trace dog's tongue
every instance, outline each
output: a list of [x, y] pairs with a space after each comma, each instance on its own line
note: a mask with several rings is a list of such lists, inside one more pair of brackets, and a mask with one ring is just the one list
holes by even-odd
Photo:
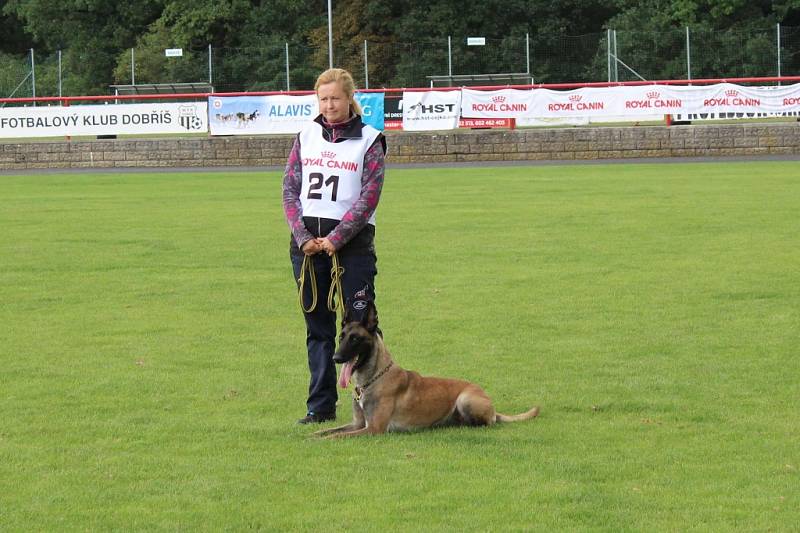
[[349, 384], [353, 370], [354, 360], [350, 360], [343, 364], [340, 374], [338, 383], [341, 388], [347, 388]]

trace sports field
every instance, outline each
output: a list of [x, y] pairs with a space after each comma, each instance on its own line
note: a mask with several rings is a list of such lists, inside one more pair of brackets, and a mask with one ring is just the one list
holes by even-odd
[[[476, 429], [450, 429], [337, 441], [316, 440], [294, 421], [303, 415], [308, 375], [304, 350], [305, 335], [288, 260], [288, 234], [280, 203], [280, 173], [81, 174], [0, 176], [0, 531], [140, 530], [164, 531], [796, 531], [800, 520], [800, 170], [797, 162], [702, 163], [389, 170], [378, 215], [378, 307], [387, 345], [399, 365], [425, 374], [466, 378], [482, 384], [501, 412], [516, 413], [540, 404], [538, 420]], [[349, 391], [340, 400], [339, 422], [350, 420]]]

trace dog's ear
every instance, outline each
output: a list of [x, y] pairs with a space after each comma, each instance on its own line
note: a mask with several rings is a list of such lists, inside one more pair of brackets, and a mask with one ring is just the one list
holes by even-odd
[[376, 332], [378, 325], [378, 318], [377, 309], [373, 301], [369, 300], [366, 311], [362, 323], [369, 332], [374, 334]]
[[342, 316], [342, 327], [345, 323], [360, 319], [354, 315], [353, 308], [353, 298], [348, 298], [346, 302]]

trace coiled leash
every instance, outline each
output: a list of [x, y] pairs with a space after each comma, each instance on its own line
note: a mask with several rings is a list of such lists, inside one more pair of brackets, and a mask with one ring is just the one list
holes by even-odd
[[339, 265], [338, 255], [335, 252], [332, 257], [331, 280], [331, 286], [329, 291], [327, 304], [329, 310], [335, 313], [339, 311], [344, 312], [344, 306], [343, 293], [341, 285], [341, 279], [344, 273], [345, 269]]
[[[313, 260], [311, 255], [305, 255], [301, 267], [300, 276], [298, 279], [299, 289], [298, 293], [300, 306], [304, 313], [311, 313], [316, 307], [318, 299], [315, 269], [313, 267]], [[339, 263], [338, 256], [335, 252], [332, 256], [331, 284], [327, 299], [327, 306], [329, 310], [335, 313], [341, 310], [343, 313], [344, 307], [343, 292], [341, 286], [341, 279], [345, 270]], [[307, 309], [304, 304], [304, 291], [306, 276], [311, 283], [311, 305]]]

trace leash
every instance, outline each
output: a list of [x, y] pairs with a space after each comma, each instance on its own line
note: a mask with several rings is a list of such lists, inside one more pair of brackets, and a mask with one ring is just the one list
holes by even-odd
[[386, 373], [393, 365], [394, 361], [390, 361], [390, 363], [382, 370], [365, 383], [363, 386], [354, 388], [354, 397], [356, 401], [360, 401], [361, 398], [369, 386], [370, 386]]
[[[300, 276], [298, 279], [299, 288], [298, 293], [300, 306], [304, 313], [309, 313], [315, 310], [318, 299], [316, 277], [312, 256], [305, 254], [301, 267]], [[334, 253], [332, 257], [331, 280], [331, 285], [327, 299], [327, 306], [329, 310], [335, 313], [344, 310], [344, 304], [343, 293], [341, 285], [341, 279], [345, 270], [339, 263], [338, 254]], [[311, 284], [311, 304], [307, 309], [304, 304], [304, 293], [305, 283], [307, 276]]]
[[[317, 291], [315, 270], [313, 267], [311, 256], [305, 254], [303, 260], [301, 267], [300, 276], [298, 280], [299, 286], [299, 300], [300, 306], [304, 313], [310, 313], [316, 308], [317, 300]], [[305, 280], [307, 276], [307, 271], [311, 282], [311, 286], [312, 300], [311, 305], [307, 310], [304, 304], [304, 292]]]
[[329, 310], [335, 313], [341, 310], [344, 314], [344, 306], [343, 293], [341, 285], [341, 280], [345, 270], [345, 269], [339, 265], [338, 254], [334, 253], [332, 257], [331, 280], [331, 286], [328, 294], [327, 305]]

